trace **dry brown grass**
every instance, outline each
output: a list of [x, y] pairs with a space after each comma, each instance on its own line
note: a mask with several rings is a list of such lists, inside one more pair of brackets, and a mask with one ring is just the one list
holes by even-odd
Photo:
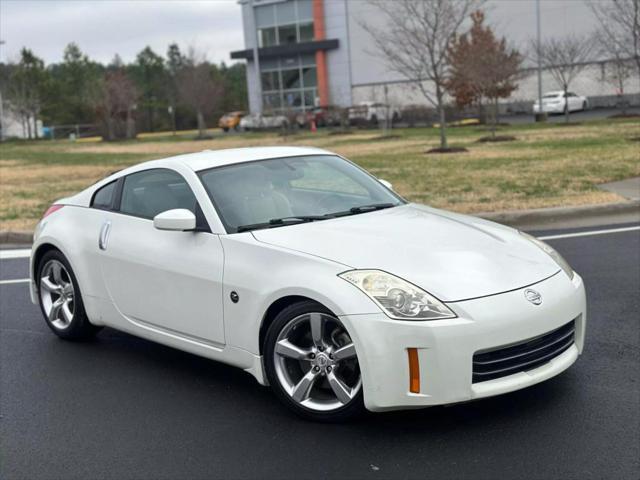
[[508, 128], [500, 131], [517, 137], [515, 142], [477, 144], [476, 140], [487, 133], [475, 127], [452, 129], [450, 133], [452, 144], [470, 149], [468, 153], [425, 155], [427, 149], [437, 146], [437, 132], [433, 129], [412, 129], [393, 131], [401, 137], [379, 141], [380, 131], [358, 131], [350, 135], [303, 134], [284, 137], [275, 134], [227, 135], [201, 141], [161, 137], [117, 144], [93, 143], [44, 142], [0, 145], [0, 230], [31, 229], [47, 206], [54, 200], [81, 190], [113, 170], [148, 159], [212, 149], [275, 145], [304, 145], [325, 148], [352, 159], [376, 175], [392, 182], [399, 193], [411, 200], [461, 212], [497, 211], [570, 205], [596, 204], [621, 201], [619, 196], [596, 189], [597, 184], [640, 175], [640, 144], [625, 140], [640, 133], [640, 122], [626, 120], [576, 126], [533, 126]]

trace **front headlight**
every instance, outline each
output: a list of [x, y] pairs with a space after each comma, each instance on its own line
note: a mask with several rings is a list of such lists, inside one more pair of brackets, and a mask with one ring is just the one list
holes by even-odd
[[541, 249], [550, 256], [567, 275], [572, 280], [574, 276], [574, 271], [565, 259], [554, 249], [550, 246], [544, 242], [530, 235], [520, 231], [519, 233], [525, 238], [529, 240]]
[[390, 318], [401, 320], [431, 320], [451, 318], [457, 317], [448, 307], [430, 294], [402, 279], [385, 272], [377, 270], [352, 270], [339, 274], [339, 276], [356, 286], [372, 299]]

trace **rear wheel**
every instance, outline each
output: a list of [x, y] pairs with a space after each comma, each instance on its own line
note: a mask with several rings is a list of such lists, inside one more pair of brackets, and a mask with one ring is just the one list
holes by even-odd
[[337, 422], [349, 419], [364, 411], [361, 374], [354, 345], [351, 338], [339, 319], [326, 309], [315, 302], [306, 301], [289, 306], [278, 315], [267, 332], [264, 349], [266, 374], [273, 391], [284, 404], [296, 413], [307, 419], [328, 422]]
[[63, 254], [55, 249], [44, 255], [39, 263], [37, 271], [37, 280], [40, 308], [47, 324], [55, 334], [64, 339], [84, 339], [93, 337], [101, 328], [91, 324], [87, 318], [79, 287], [71, 266]]

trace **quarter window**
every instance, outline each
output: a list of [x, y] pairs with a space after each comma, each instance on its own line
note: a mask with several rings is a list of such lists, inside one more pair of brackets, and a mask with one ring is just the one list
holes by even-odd
[[113, 181], [97, 190], [94, 195], [91, 204], [92, 207], [100, 209], [111, 209], [113, 204], [113, 199], [116, 188], [117, 181]]
[[186, 209], [196, 214], [197, 200], [184, 178], [176, 172], [166, 169], [154, 169], [128, 175], [124, 180], [120, 210], [123, 213], [149, 219], [153, 218], [158, 214], [171, 209]]

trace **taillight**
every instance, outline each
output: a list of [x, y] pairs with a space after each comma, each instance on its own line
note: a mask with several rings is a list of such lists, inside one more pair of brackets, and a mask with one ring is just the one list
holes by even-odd
[[64, 205], [57, 204], [53, 204], [47, 209], [42, 218], [43, 219], [50, 215], [51, 214], [63, 208]]

